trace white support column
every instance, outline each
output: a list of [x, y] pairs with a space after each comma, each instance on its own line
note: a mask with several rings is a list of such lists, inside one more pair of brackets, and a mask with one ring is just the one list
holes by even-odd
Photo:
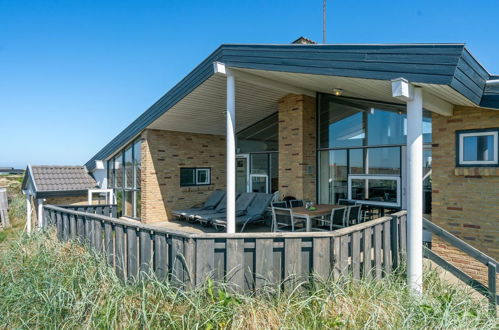
[[236, 158], [235, 125], [236, 120], [235, 99], [235, 78], [233, 74], [230, 70], [226, 69], [227, 81], [227, 100], [226, 123], [226, 191], [227, 205], [226, 209], [227, 233], [235, 233], [235, 214], [236, 180], [236, 166], [235, 162]]
[[415, 293], [422, 294], [423, 245], [422, 247], [423, 232], [422, 225], [423, 205], [423, 143], [422, 125], [423, 119], [423, 102], [422, 89], [419, 87], [414, 87], [413, 97], [407, 101], [407, 169], [408, 177], [407, 222], [407, 267], [408, 285]]
[[40, 231], [43, 227], [43, 220], [44, 222], [43, 215], [43, 207], [44, 201], [43, 199], [39, 199], [37, 200], [38, 214], [37, 219], [38, 221], [37, 226], [38, 224], [38, 228]]
[[31, 229], [32, 217], [31, 218], [32, 212], [31, 203], [29, 194], [26, 194], [26, 208], [27, 212], [26, 223], [26, 230], [27, 234], [29, 234], [31, 233]]

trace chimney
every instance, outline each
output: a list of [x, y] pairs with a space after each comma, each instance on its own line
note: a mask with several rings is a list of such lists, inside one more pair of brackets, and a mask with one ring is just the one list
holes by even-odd
[[302, 36], [292, 42], [291, 44], [300, 44], [305, 45], [316, 44], [318, 43], [312, 40], [307, 38], [306, 38]]

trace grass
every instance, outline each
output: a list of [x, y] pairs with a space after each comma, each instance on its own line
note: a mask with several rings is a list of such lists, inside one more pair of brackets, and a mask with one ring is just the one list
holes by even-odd
[[26, 197], [22, 194], [21, 189], [22, 176], [15, 175], [0, 176], [0, 186], [3, 186], [7, 188], [8, 202], [9, 207], [8, 209], [9, 221], [12, 227], [5, 229], [0, 229], [0, 244], [6, 240], [14, 238], [24, 228], [26, 213]]
[[304, 328], [320, 329], [325, 328], [380, 328], [413, 329], [433, 328], [490, 329], [499, 327], [496, 319], [488, 314], [486, 305], [476, 302], [462, 289], [442, 282], [434, 272], [426, 272], [424, 297], [416, 298], [408, 293], [402, 274], [393, 274], [381, 281], [355, 280], [321, 282], [305, 289], [301, 287], [285, 292], [269, 288], [254, 295], [234, 295], [222, 285], [209, 281], [204, 286], [185, 292], [153, 278], [143, 282], [125, 285], [115, 275], [112, 269], [106, 266], [103, 258], [88, 251], [75, 243], [58, 243], [51, 233], [39, 233], [29, 238], [23, 235], [9, 242], [0, 254], [0, 328], [139, 328], [210, 329], [243, 328], [253, 329]]

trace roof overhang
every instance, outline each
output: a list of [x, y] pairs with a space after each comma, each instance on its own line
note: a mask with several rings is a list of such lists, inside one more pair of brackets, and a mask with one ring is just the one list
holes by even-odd
[[318, 92], [331, 93], [333, 88], [342, 88], [345, 96], [369, 99], [385, 102], [400, 102], [391, 95], [391, 80], [404, 77], [412, 84], [422, 87], [429, 102], [425, 107], [439, 109], [446, 105], [478, 106], [482, 100], [485, 83], [491, 76], [471, 55], [463, 44], [420, 44], [416, 45], [222, 45], [174, 87], [94, 156], [86, 165], [91, 172], [97, 159], [106, 159], [146, 128], [213, 134], [225, 134], [225, 76], [214, 73], [213, 62], [222, 62], [236, 73], [237, 130], [243, 129], [277, 110], [276, 105], [281, 96], [292, 93], [314, 94]]

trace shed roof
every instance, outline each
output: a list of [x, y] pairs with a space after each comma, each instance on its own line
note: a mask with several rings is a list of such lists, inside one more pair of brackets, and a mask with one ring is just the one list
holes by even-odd
[[45, 165], [39, 166], [33, 166], [29, 165], [21, 188], [26, 189], [28, 180], [31, 180], [36, 194], [45, 193], [68, 193], [83, 192], [89, 189], [95, 188], [97, 185], [95, 180], [88, 172], [85, 166], [49, 166]]

